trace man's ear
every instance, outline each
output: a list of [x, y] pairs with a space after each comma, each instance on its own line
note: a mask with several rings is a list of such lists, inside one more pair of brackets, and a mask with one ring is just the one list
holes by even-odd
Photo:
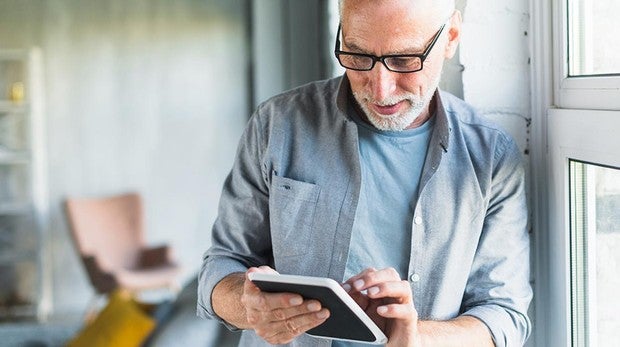
[[450, 20], [448, 34], [448, 43], [445, 49], [445, 58], [449, 59], [453, 57], [460, 41], [461, 27], [462, 19], [460, 10], [455, 10]]

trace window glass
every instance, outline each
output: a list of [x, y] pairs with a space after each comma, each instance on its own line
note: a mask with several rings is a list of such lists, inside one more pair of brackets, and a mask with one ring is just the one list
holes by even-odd
[[616, 0], [568, 0], [568, 48], [569, 76], [607, 75], [620, 73], [620, 35], [618, 35], [618, 22], [616, 16], [620, 11], [620, 1]]
[[570, 161], [570, 198], [571, 282], [572, 336], [573, 346], [611, 346], [620, 341], [620, 295], [620, 251], [620, 205], [620, 170], [576, 161]]

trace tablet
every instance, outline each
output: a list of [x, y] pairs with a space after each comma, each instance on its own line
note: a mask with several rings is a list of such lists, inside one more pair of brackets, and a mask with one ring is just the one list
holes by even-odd
[[249, 279], [264, 292], [280, 292], [297, 293], [308, 299], [316, 299], [326, 308], [330, 310], [330, 317], [322, 324], [307, 331], [307, 334], [317, 337], [376, 344], [383, 344], [387, 342], [387, 338], [384, 334], [360, 307], [336, 281], [328, 278], [262, 273], [249, 273]]

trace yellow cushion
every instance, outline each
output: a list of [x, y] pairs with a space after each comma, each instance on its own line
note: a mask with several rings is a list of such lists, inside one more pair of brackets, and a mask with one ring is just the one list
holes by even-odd
[[109, 301], [93, 321], [84, 327], [80, 333], [75, 338], [68, 342], [67, 347], [113, 347], [129, 347], [140, 346], [152, 331], [155, 326], [155, 320], [148, 316], [142, 309], [138, 303], [137, 304], [127, 292], [117, 291], [110, 295]]

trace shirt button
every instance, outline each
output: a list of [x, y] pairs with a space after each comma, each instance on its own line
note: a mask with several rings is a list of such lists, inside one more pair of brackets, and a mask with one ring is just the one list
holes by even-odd
[[413, 282], [418, 282], [420, 280], [420, 276], [416, 273], [415, 273], [410, 276], [410, 280]]
[[422, 223], [422, 217], [418, 216], [417, 215], [414, 219], [414, 223], [417, 225], [423, 224]]

